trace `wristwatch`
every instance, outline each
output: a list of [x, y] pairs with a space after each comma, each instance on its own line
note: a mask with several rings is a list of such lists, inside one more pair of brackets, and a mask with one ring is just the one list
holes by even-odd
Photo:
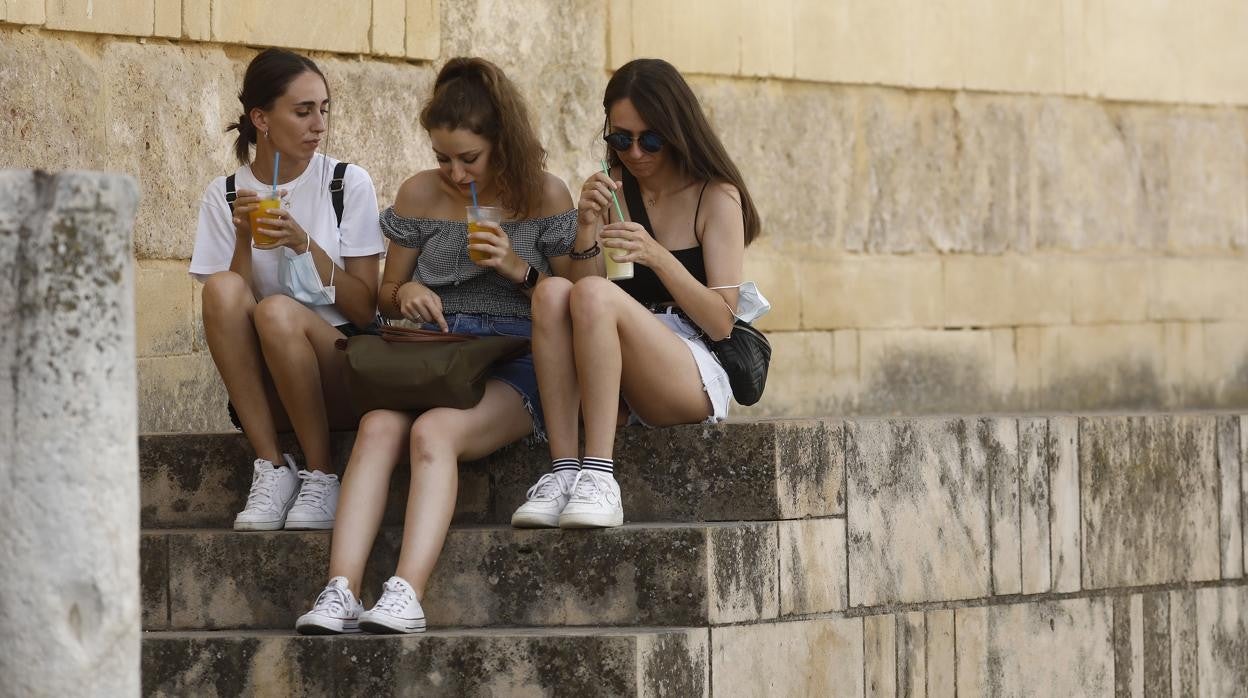
[[526, 273], [523, 279], [519, 284], [520, 288], [527, 290], [534, 289], [540, 279], [540, 274], [538, 270], [530, 264]]

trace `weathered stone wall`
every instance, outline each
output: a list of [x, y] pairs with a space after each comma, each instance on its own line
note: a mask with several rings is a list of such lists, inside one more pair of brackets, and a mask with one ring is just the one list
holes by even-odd
[[763, 322], [776, 350], [765, 400], [737, 416], [1242, 407], [1248, 401], [1248, 113], [1248, 62], [1237, 36], [1246, 14], [1233, 0], [1206, 0], [1184, 8], [1100, 0], [1005, 8], [996, 4], [785, 0], [765, 5], [613, 0], [494, 2], [381, 1], [346, 11], [326, 1], [300, 5], [310, 23], [290, 23], [285, 3], [267, 3], [265, 17], [247, 17], [240, 3], [164, 0], [82, 3], [28, 1], [0, 4], [1, 163], [21, 167], [113, 169], [136, 174], [145, 191], [135, 232], [141, 424], [143, 432], [223, 430], [223, 391], [202, 339], [197, 286], [185, 275], [200, 194], [209, 179], [233, 168], [225, 124], [235, 119], [241, 72], [259, 44], [308, 49], [330, 77], [336, 107], [327, 152], [367, 167], [384, 206], [407, 175], [434, 163], [415, 116], [442, 58], [478, 53], [498, 62], [519, 82], [535, 109], [553, 170], [575, 189], [600, 155], [601, 91], [611, 67], [638, 55], [665, 55], [684, 68], [753, 188], [765, 234], [749, 251], [746, 269], [775, 304]]

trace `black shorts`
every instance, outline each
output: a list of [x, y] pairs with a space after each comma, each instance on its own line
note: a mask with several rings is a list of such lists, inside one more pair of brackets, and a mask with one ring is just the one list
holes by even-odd
[[[354, 336], [366, 334], [379, 334], [378, 324], [374, 323], [363, 329], [360, 328], [352, 323], [347, 323], [335, 327], [348, 338]], [[234, 407], [231, 402], [227, 399], [227, 410], [229, 418], [232, 424], [237, 430], [242, 431], [242, 427], [241, 422]]]

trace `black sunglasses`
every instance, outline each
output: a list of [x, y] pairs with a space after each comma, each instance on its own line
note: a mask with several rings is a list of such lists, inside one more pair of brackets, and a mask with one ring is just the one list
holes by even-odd
[[618, 132], [609, 133], [603, 137], [607, 144], [614, 150], [618, 152], [626, 152], [631, 146], [635, 139], [643, 151], [650, 153], [658, 153], [663, 147], [665, 142], [662, 136], [654, 131], [648, 130], [635, 137], [628, 133]]

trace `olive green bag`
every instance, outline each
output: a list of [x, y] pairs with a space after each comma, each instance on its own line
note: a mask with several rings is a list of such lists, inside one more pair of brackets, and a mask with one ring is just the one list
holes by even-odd
[[480, 401], [491, 369], [495, 364], [522, 356], [529, 352], [529, 340], [523, 337], [481, 336], [386, 326], [379, 335], [359, 335], [337, 341], [336, 346], [346, 352], [346, 376], [351, 403], [359, 415], [377, 409], [419, 411], [437, 407], [470, 408]]

